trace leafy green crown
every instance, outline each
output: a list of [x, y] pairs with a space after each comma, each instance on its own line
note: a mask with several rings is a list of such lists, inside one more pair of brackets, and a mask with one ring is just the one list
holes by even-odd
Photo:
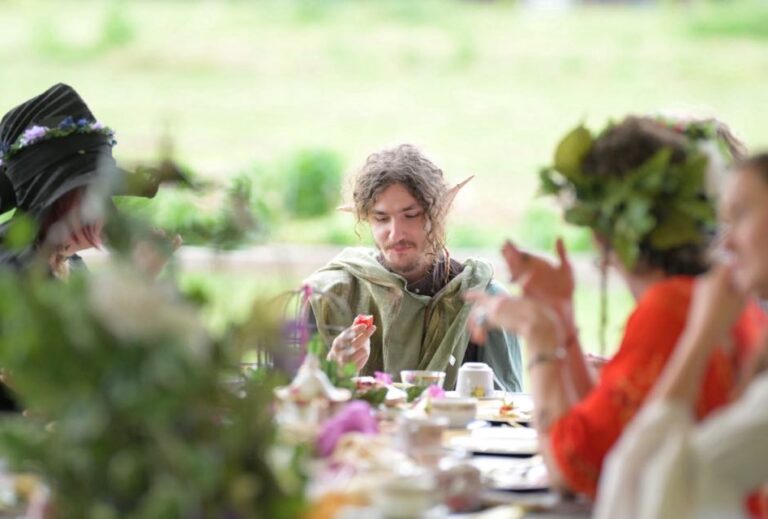
[[556, 147], [553, 165], [540, 170], [540, 190], [542, 194], [555, 195], [565, 203], [564, 219], [571, 224], [588, 227], [608, 239], [612, 248], [628, 268], [634, 267], [639, 257], [642, 242], [646, 242], [655, 250], [663, 251], [686, 245], [700, 243], [705, 239], [703, 230], [714, 226], [716, 217], [713, 202], [706, 194], [706, 174], [709, 158], [701, 145], [705, 142], [714, 142], [725, 157], [729, 156], [726, 146], [718, 137], [718, 130], [715, 121], [700, 121], [687, 123], [658, 119], [658, 123], [680, 133], [689, 139], [690, 147], [683, 162], [672, 162], [672, 148], [662, 148], [641, 165], [625, 174], [613, 176], [595, 175], [585, 170], [585, 160], [598, 137], [614, 126], [610, 125], [596, 137], [584, 126], [580, 125], [566, 134]]

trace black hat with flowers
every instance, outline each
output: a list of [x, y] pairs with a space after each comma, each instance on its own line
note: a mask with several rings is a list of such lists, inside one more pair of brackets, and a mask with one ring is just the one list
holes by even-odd
[[99, 176], [113, 174], [119, 171], [112, 156], [112, 148], [115, 143], [113, 130], [98, 122], [84, 101], [72, 87], [58, 83], [41, 94], [10, 110], [0, 121], [0, 215], [12, 209], [17, 208], [28, 214], [39, 217], [61, 196], [75, 189], [92, 184]]

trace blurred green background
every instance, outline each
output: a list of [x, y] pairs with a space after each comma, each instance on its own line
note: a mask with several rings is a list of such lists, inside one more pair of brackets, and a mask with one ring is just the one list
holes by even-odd
[[[581, 120], [595, 127], [629, 112], [669, 112], [719, 116], [753, 148], [768, 144], [766, 85], [768, 81], [768, 1], [592, 3], [532, 1], [340, 0], [180, 1], [0, 0], [0, 112], [62, 80], [78, 88], [99, 119], [117, 130], [116, 156], [127, 163], [157, 159], [163, 142], [171, 140], [174, 155], [200, 179], [222, 184], [247, 183], [251, 203], [261, 225], [253, 241], [343, 245], [360, 242], [350, 217], [329, 211], [340, 200], [334, 195], [371, 151], [406, 141], [420, 146], [443, 168], [450, 182], [477, 175], [457, 199], [449, 229], [449, 246], [485, 248], [494, 253], [504, 237], [512, 237], [530, 247], [549, 250], [556, 235], [563, 234], [574, 251], [589, 251], [590, 239], [583, 231], [564, 228], [553, 205], [535, 198], [537, 169], [548, 162], [558, 137]], [[194, 245], [198, 230], [222, 224], [224, 200], [167, 190], [155, 204], [127, 203], [164, 227], [180, 231]], [[188, 274], [195, 283], [209, 283], [228, 302], [265, 285], [276, 289], [294, 284], [297, 279], [263, 281], [256, 271], [252, 276]], [[579, 292], [585, 320], [596, 321], [596, 294], [593, 282]], [[612, 290], [617, 326], [631, 304], [625, 292]], [[237, 314], [237, 305], [223, 304], [222, 315]]]

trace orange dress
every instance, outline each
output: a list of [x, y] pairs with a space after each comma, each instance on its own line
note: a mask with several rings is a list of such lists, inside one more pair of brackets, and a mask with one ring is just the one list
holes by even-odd
[[[571, 489], [594, 497], [603, 460], [620, 435], [626, 424], [636, 413], [660, 374], [684, 329], [695, 279], [686, 275], [667, 278], [651, 286], [641, 298], [627, 322], [623, 339], [618, 352], [602, 369], [599, 380], [591, 392], [580, 402], [555, 421], [550, 431], [550, 443], [559, 468]], [[757, 305], [749, 305], [733, 328], [732, 339], [733, 347], [728, 354], [720, 347], [713, 353], [697, 403], [696, 415], [700, 418], [730, 401], [740, 367], [749, 356], [761, 330], [764, 315]]]

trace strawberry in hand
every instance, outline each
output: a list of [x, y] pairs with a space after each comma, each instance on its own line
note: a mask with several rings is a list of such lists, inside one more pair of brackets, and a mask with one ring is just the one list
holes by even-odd
[[374, 320], [373, 315], [360, 314], [354, 319], [353, 326], [362, 324], [368, 327], [373, 326]]

